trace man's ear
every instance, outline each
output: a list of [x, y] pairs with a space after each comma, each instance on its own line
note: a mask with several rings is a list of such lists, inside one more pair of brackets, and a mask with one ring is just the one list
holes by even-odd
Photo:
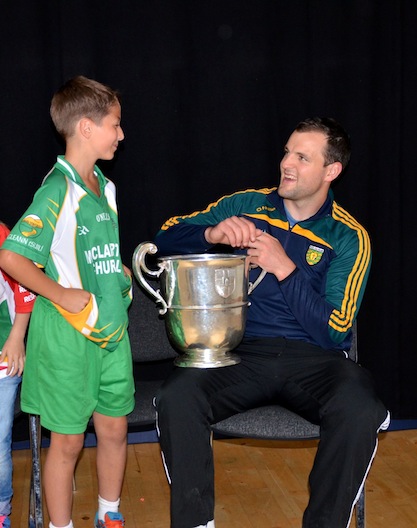
[[342, 164], [340, 162], [336, 161], [336, 162], [329, 164], [327, 167], [326, 181], [330, 182], [335, 180], [340, 174], [342, 172], [343, 168]]

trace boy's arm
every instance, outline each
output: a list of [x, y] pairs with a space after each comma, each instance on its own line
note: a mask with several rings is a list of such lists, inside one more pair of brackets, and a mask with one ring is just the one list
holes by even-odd
[[90, 293], [82, 289], [69, 288], [65, 288], [45, 275], [32, 261], [14, 252], [4, 249], [0, 249], [0, 267], [9, 275], [28, 289], [44, 297], [57, 304], [69, 312], [76, 313], [82, 311], [90, 300]]
[[25, 347], [24, 340], [28, 324], [30, 317], [30, 313], [16, 313], [14, 323], [0, 355], [0, 362], [4, 361], [7, 357], [8, 362], [7, 375], [13, 376], [17, 375], [21, 376], [24, 368], [25, 358]]

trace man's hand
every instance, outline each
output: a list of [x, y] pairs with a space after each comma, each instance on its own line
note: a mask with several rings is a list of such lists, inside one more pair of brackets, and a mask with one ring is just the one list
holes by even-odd
[[244, 248], [248, 247], [250, 242], [255, 242], [257, 237], [263, 232], [260, 229], [256, 228], [255, 224], [249, 220], [243, 217], [233, 216], [224, 220], [215, 226], [208, 227], [205, 232], [205, 239], [211, 244], [225, 244], [237, 248]]
[[281, 244], [278, 240], [267, 233], [261, 232], [254, 241], [251, 240], [248, 245], [249, 248], [247, 253], [250, 258], [250, 264], [254, 264], [257, 265], [269, 273], [273, 273], [279, 280], [283, 280], [295, 270], [296, 266], [293, 261], [289, 258]]

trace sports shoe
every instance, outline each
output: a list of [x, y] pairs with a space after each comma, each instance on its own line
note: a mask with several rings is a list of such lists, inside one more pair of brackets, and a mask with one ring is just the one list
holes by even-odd
[[4, 515], [0, 515], [0, 528], [10, 528], [11, 525], [9, 517]]
[[[98, 513], [96, 514], [94, 524], [95, 528], [123, 528], [125, 523], [123, 516], [120, 512], [106, 512], [104, 521], [98, 519]], [[1, 528], [1, 524], [0, 527]]]

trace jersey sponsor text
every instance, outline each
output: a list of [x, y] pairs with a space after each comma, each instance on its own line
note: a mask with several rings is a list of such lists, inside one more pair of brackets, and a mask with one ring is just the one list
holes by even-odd
[[93, 266], [96, 274], [98, 275], [107, 274], [120, 273], [122, 272], [120, 264], [120, 260], [111, 259], [113, 260], [108, 260], [98, 261], [94, 262]]
[[120, 273], [122, 272], [120, 263], [120, 259], [113, 257], [119, 257], [119, 245], [116, 243], [109, 243], [102, 246], [93, 246], [90, 250], [84, 251], [87, 263], [92, 264], [96, 274], [99, 275], [105, 274]]
[[99, 245], [92, 248], [90, 250], [84, 251], [87, 262], [91, 264], [95, 261], [101, 259], [106, 259], [112, 257], [119, 257], [119, 245], [116, 243], [109, 243], [102, 246]]

